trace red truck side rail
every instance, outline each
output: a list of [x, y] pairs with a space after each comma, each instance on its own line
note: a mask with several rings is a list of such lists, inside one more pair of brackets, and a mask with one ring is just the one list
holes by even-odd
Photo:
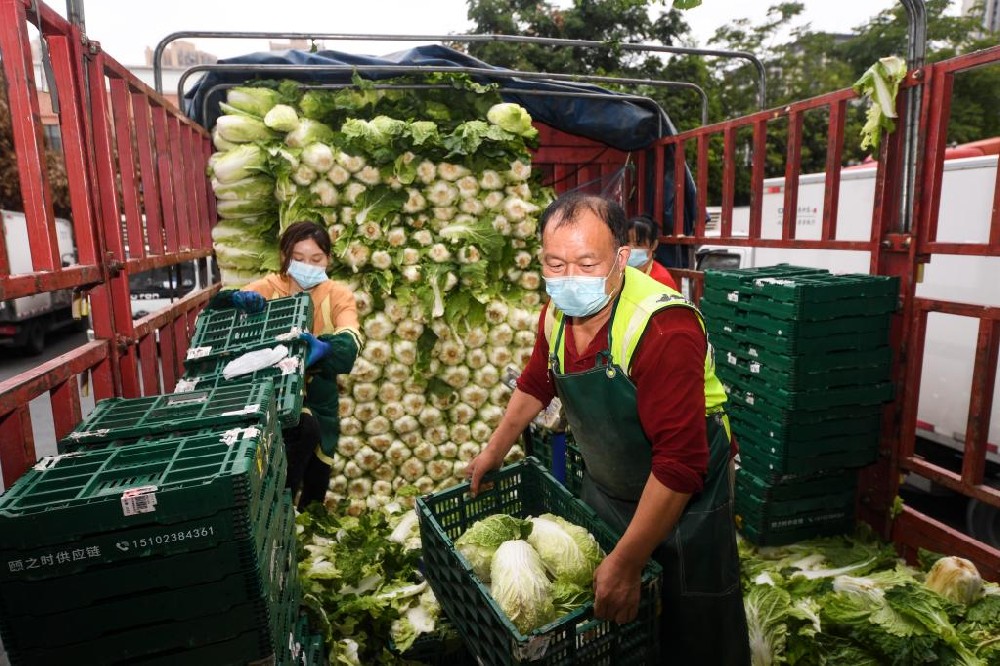
[[[697, 221], [692, 235], [685, 234], [681, 215], [675, 213], [684, 206], [683, 169], [675, 168], [674, 226], [666, 231], [660, 242], [690, 246], [706, 244], [795, 249], [863, 250], [871, 253], [870, 273], [899, 276], [901, 283], [900, 309], [893, 322], [890, 345], [896, 350], [893, 372], [897, 398], [884, 411], [880, 461], [863, 471], [858, 514], [884, 537], [893, 539], [902, 554], [912, 560], [920, 548], [963, 556], [975, 561], [985, 577], [1000, 581], [1000, 552], [905, 505], [898, 516], [892, 513], [902, 474], [910, 472], [995, 507], [1000, 507], [1000, 490], [984, 483], [986, 447], [1000, 345], [1000, 308], [916, 297], [915, 291], [922, 266], [936, 254], [1000, 257], [1000, 174], [992, 192], [992, 215], [987, 242], [941, 242], [937, 238], [944, 157], [954, 75], [979, 67], [1000, 64], [1000, 46], [912, 70], [903, 85], [904, 90], [921, 80], [925, 86], [919, 116], [916, 200], [911, 230], [900, 229], [899, 187], [901, 182], [904, 132], [902, 113], [896, 131], [882, 142], [877, 169], [871, 238], [865, 241], [837, 239], [837, 215], [847, 103], [857, 96], [847, 89], [662, 139], [651, 165], [641, 161], [637, 181], [643, 183], [650, 168], [661, 183], [669, 158], [679, 168], [689, 156], [698, 188]], [[927, 319], [932, 311], [977, 319], [979, 324], [962, 469], [960, 475], [915, 455], [917, 412]], [[802, 123], [807, 112], [820, 112], [827, 118], [827, 144], [824, 206], [819, 239], [796, 239], [796, 217], [802, 145]], [[778, 120], [787, 127], [783, 216], [781, 238], [762, 237], [762, 205], [769, 124]], [[737, 160], [737, 136], [740, 130], [752, 134], [749, 235], [733, 236], [733, 215]], [[709, 170], [709, 140], [714, 137], [723, 141], [721, 234], [707, 237], [705, 227]], [[704, 285], [701, 271], [674, 270], [675, 275], [690, 280], [694, 298], [699, 298]], [[653, 197], [662, 225], [663, 193], [659, 188]], [[956, 294], [956, 298], [975, 299], [977, 294]]]
[[[212, 293], [211, 287], [191, 294], [167, 309], [138, 321], [132, 322], [128, 275], [212, 255], [210, 226], [214, 218], [214, 201], [203, 173], [212, 148], [207, 131], [189, 120], [46, 5], [28, 0], [0, 0], [0, 58], [4, 69], [32, 259], [33, 273], [11, 275], [0, 234], [0, 300], [69, 288], [88, 300], [95, 339], [30, 371], [0, 383], [0, 468], [7, 486], [37, 459], [28, 402], [48, 392], [56, 439], [65, 436], [81, 419], [80, 382], [89, 382], [96, 399], [154, 394], [171, 387], [179, 373], [193, 319]], [[52, 198], [46, 177], [45, 150], [28, 29], [29, 22], [38, 29], [48, 48], [53, 76], [50, 84], [59, 96], [59, 127], [67, 173], [78, 264], [62, 268], [56, 241]]]

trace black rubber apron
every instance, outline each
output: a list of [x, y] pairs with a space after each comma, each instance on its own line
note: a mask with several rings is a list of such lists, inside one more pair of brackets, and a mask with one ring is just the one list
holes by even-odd
[[[662, 605], [660, 653], [661, 663], [688, 666], [741, 666], [750, 663], [747, 627], [739, 581], [739, 560], [735, 538], [730, 480], [730, 443], [723, 419], [723, 411], [706, 416], [710, 458], [704, 489], [691, 497], [677, 525], [652, 555], [663, 566]], [[587, 467], [580, 496], [614, 529], [623, 534], [632, 518], [651, 471], [651, 444], [640, 425], [635, 386], [623, 371], [610, 361], [610, 324], [607, 347], [597, 355], [595, 368], [581, 373], [562, 374], [557, 355], [566, 322], [562, 319], [550, 350], [550, 364], [557, 393], [563, 404], [573, 436]]]

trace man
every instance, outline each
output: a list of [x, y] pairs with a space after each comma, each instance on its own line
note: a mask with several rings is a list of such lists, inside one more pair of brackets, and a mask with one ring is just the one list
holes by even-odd
[[672, 276], [664, 266], [654, 259], [658, 243], [659, 230], [653, 220], [646, 216], [638, 216], [629, 220], [628, 240], [631, 249], [628, 261], [629, 265], [676, 291], [678, 287]]
[[596, 196], [571, 193], [552, 202], [541, 218], [542, 272], [551, 301], [541, 315], [535, 348], [500, 423], [480, 455], [471, 461], [467, 472], [475, 494], [485, 473], [498, 468], [523, 429], [554, 396], [559, 395], [587, 469], [580, 495], [622, 537], [595, 572], [595, 616], [623, 624], [636, 618], [642, 568], [651, 556], [664, 566], [660, 646], [664, 663], [735, 666], [750, 663], [746, 622], [739, 583], [739, 563], [733, 526], [730, 481], [732, 449], [723, 407], [726, 395], [716, 377], [700, 313], [679, 294], [627, 265], [629, 251], [625, 216], [619, 205]]

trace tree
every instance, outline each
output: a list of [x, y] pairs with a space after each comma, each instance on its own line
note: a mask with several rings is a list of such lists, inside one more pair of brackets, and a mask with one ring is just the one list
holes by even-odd
[[[0, 69], [0, 210], [24, 211], [19, 175], [10, 110], [6, 95], [7, 88], [4, 73]], [[67, 177], [62, 154], [50, 149], [45, 152], [47, 171], [55, 214], [61, 216], [70, 216], [70, 208]]]

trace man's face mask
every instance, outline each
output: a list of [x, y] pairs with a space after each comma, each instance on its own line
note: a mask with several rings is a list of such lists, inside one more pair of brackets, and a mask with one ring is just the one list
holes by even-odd
[[606, 282], [617, 268], [617, 254], [616, 259], [607, 276], [600, 277], [582, 276], [573, 276], [544, 278], [546, 290], [556, 307], [569, 316], [580, 317], [589, 316], [601, 310], [609, 301], [610, 295], [606, 290]]
[[295, 260], [291, 260], [288, 269], [288, 275], [292, 277], [303, 290], [308, 290], [329, 279], [325, 271], [322, 267], [312, 265]]

